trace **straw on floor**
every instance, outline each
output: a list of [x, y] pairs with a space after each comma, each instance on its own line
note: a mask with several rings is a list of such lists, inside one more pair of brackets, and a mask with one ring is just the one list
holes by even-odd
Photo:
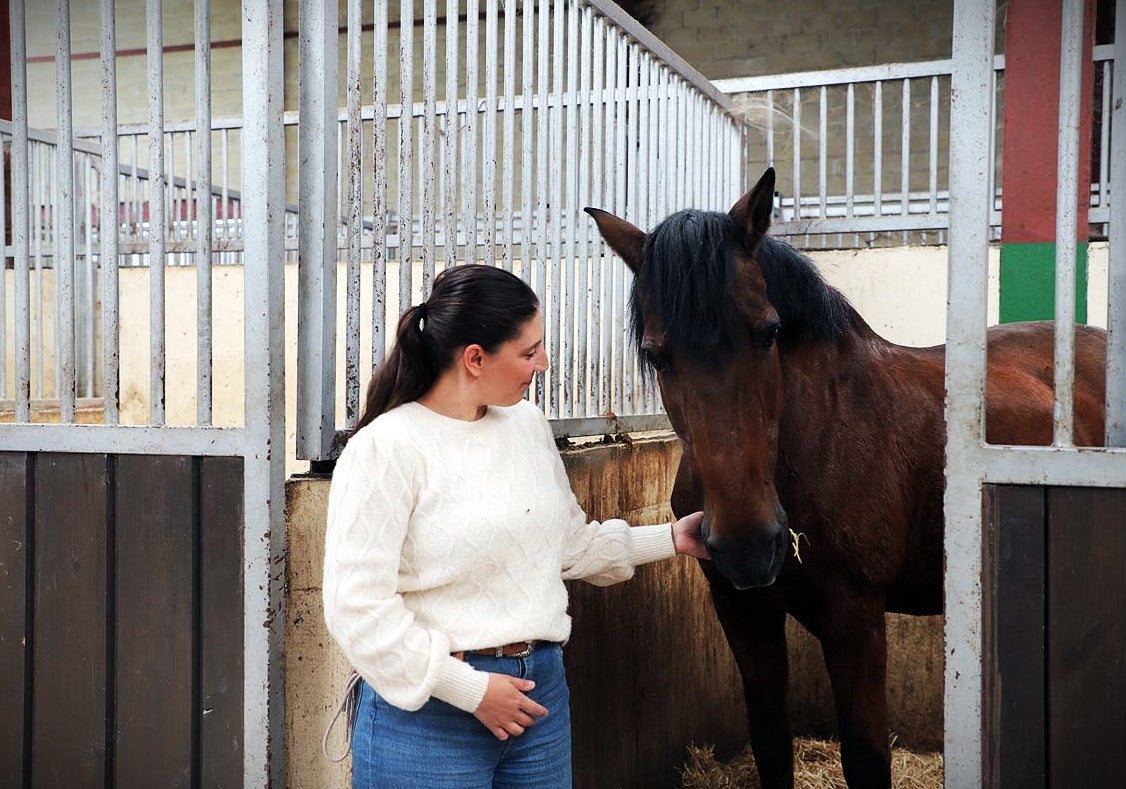
[[[702, 747], [690, 746], [688, 760], [681, 772], [681, 788], [686, 789], [758, 789], [760, 784], [750, 748], [725, 764], [716, 761], [712, 745]], [[795, 738], [795, 789], [847, 789], [840, 763], [839, 743]], [[892, 785], [898, 789], [940, 789], [943, 784], [943, 759], [941, 753], [916, 753], [893, 745], [892, 766]]]

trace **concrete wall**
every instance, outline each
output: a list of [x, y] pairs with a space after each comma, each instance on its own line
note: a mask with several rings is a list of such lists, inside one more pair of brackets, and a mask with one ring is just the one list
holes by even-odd
[[[570, 586], [574, 631], [565, 653], [571, 682], [577, 786], [671, 786], [688, 744], [717, 743], [720, 751], [730, 754], [742, 746], [746, 733], [738, 674], [714, 616], [703, 576], [693, 561], [680, 557], [643, 568], [631, 582], [602, 590], [579, 582]], [[332, 765], [320, 756], [321, 735], [339, 698], [349, 668], [324, 628], [320, 597], [325, 512], [329, 482], [296, 478], [287, 485], [288, 589], [286, 682], [288, 778], [295, 788], [346, 786], [347, 765]], [[667, 504], [680, 450], [675, 438], [660, 436], [628, 444], [596, 445], [565, 450], [563, 456], [576, 494], [591, 517], [624, 516], [636, 525], [670, 518]], [[901, 744], [921, 748], [940, 748], [942, 739], [942, 617], [918, 618], [889, 615], [889, 696], [893, 730]], [[798, 732], [826, 736], [836, 728], [829, 686], [818, 644], [791, 621], [791, 703]]]

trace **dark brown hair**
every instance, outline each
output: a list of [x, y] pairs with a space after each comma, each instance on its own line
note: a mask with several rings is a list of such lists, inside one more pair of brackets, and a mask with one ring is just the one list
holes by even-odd
[[518, 335], [523, 324], [534, 316], [539, 306], [538, 298], [525, 282], [510, 272], [487, 265], [469, 264], [446, 269], [435, 278], [431, 294], [426, 301], [407, 310], [399, 320], [394, 344], [382, 365], [374, 371], [367, 393], [365, 407], [355, 430], [359, 430], [380, 415], [406, 402], [416, 400], [428, 391], [440, 375], [452, 365], [460, 349], [476, 343], [489, 353]]

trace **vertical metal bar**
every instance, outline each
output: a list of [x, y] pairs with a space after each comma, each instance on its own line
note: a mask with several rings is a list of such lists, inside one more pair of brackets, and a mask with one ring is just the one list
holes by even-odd
[[[546, 280], [547, 238], [548, 173], [547, 166], [547, 151], [550, 145], [548, 136], [549, 54], [549, 36], [550, 0], [540, 0], [538, 8], [537, 49], [537, 125], [536, 192], [537, 199], [536, 256], [535, 288], [544, 307], [545, 341], [550, 343], [550, 315], [547, 311], [549, 292]], [[536, 378], [536, 401], [547, 414], [551, 412], [550, 383], [558, 372], [549, 368], [546, 372]], [[550, 345], [547, 345], [547, 353], [550, 360]]]
[[[998, 188], [996, 183], [997, 173], [997, 156], [999, 152], [998, 133], [996, 118], [1000, 73], [994, 69], [991, 73], [991, 86], [989, 112], [990, 129], [994, 130], [989, 149], [990, 164], [987, 176], [989, 180], [989, 208], [991, 215], [997, 205], [997, 194]], [[950, 124], [953, 126], [953, 116]]]
[[31, 174], [34, 179], [32, 203], [35, 214], [33, 222], [35, 266], [35, 335], [33, 339], [35, 350], [35, 377], [33, 394], [37, 397], [43, 397], [45, 393], [44, 362], [46, 343], [44, 326], [43, 265], [45, 238], [48, 228], [47, 186], [49, 161], [47, 146], [38, 143], [33, 146], [36, 162]]
[[938, 100], [939, 92], [938, 79], [937, 76], [931, 78], [930, 106], [929, 169], [929, 192], [930, 198], [929, 211], [932, 216], [937, 213], [938, 167], [938, 152], [939, 108]]
[[1077, 196], [1079, 192], [1079, 133], [1080, 95], [1082, 88], [1082, 39], [1084, 8], [1083, 0], [1067, 0], [1063, 7], [1060, 76], [1055, 280], [1054, 441], [1055, 446], [1072, 446], [1074, 422], [1073, 407], [1076, 246], [1078, 215]]
[[437, 29], [437, 0], [425, 0], [423, 26], [423, 126], [420, 167], [420, 198], [422, 217], [423, 252], [422, 291], [423, 299], [429, 295], [434, 280], [436, 249], [435, 243], [436, 223], [436, 181], [438, 173], [435, 164], [435, 141], [437, 130], [436, 113], [437, 75], [436, 71]]
[[[649, 189], [650, 163], [650, 109], [649, 105], [650, 79], [652, 72], [652, 60], [647, 51], [638, 48], [636, 65], [637, 73], [636, 108], [637, 130], [636, 163], [633, 169], [634, 176], [631, 180], [635, 190], [634, 195], [635, 206], [634, 215], [639, 227], [648, 231], [652, 225], [650, 214], [651, 208], [651, 197]], [[646, 408], [648, 397], [648, 389], [644, 387], [644, 378], [639, 378], [635, 370], [633, 379], [643, 384], [638, 389], [644, 397], [645, 402], [640, 408]], [[631, 361], [636, 369], [636, 355], [630, 352]]]
[[15, 421], [20, 424], [30, 421], [31, 370], [30, 365], [30, 299], [29, 220], [28, 211], [30, 156], [28, 141], [25, 14], [23, 0], [9, 0], [9, 9], [13, 128], [12, 149], [12, 223], [15, 310], [14, 321], [15, 347]]
[[212, 419], [212, 367], [213, 345], [212, 337], [213, 321], [212, 273], [211, 269], [213, 224], [212, 208], [211, 55], [211, 27], [210, 0], [196, 0], [195, 7], [196, 122], [197, 168], [195, 209], [197, 224], [196, 266], [197, 272], [197, 424], [210, 426]]
[[398, 309], [400, 316], [411, 305], [413, 273], [413, 218], [414, 214], [413, 197], [414, 176], [413, 157], [413, 91], [414, 71], [413, 44], [414, 28], [413, 19], [414, 7], [413, 0], [400, 0], [400, 83], [399, 158], [398, 188], [399, 192], [398, 229], [399, 296]]
[[[591, 294], [588, 273], [591, 266], [590, 241], [591, 223], [586, 216], [574, 213], [579, 235], [578, 278], [575, 294], [578, 366], [575, 411], [577, 415], [591, 416], [591, 367], [589, 319]], [[582, 207], [590, 206], [591, 166], [591, 85], [592, 67], [591, 58], [593, 11], [584, 5], [581, 12], [581, 26], [578, 46], [580, 75], [578, 100], [580, 111], [579, 125], [580, 135], [579, 144], [578, 205]]]
[[[624, 216], [627, 210], [626, 199], [626, 160], [627, 126], [625, 93], [627, 84], [627, 61], [626, 40], [624, 34], [615, 27], [614, 41], [616, 50], [614, 90], [616, 118], [615, 123], [615, 174], [613, 182], [615, 190], [614, 206], [617, 216]], [[613, 261], [613, 330], [614, 364], [617, 381], [615, 404], [615, 413], [625, 413], [628, 383], [625, 374], [626, 365], [624, 350], [624, 264], [620, 258], [615, 257]], [[682, 146], [678, 151], [678, 177], [680, 181], [679, 193], [683, 204], [685, 197], [683, 173], [685, 151]], [[677, 120], [683, 123], [683, 114]]]
[[94, 348], [96, 327], [95, 302], [95, 275], [92, 238], [95, 206], [92, 191], [92, 158], [88, 153], [81, 156], [81, 170], [83, 174], [82, 218], [84, 251], [83, 260], [83, 270], [82, 319], [80, 330], [82, 353], [82, 371], [79, 377], [80, 392], [83, 397], [92, 398], [94, 393], [94, 379], [95, 369]]
[[1102, 66], [1102, 79], [1101, 122], [1099, 149], [1099, 192], [1098, 205], [1103, 208], [1107, 205], [1109, 162], [1110, 117], [1112, 112], [1110, 103], [1111, 97], [1112, 69], [1113, 61], [1103, 61]]
[[479, 0], [468, 0], [466, 14], [466, 77], [465, 81], [466, 101], [465, 137], [463, 181], [464, 219], [466, 246], [464, 262], [475, 263], [477, 259], [477, 168], [478, 164], [477, 137], [477, 126], [480, 110], [478, 98], [479, 82], [478, 78], [479, 58], [478, 44], [479, 30]]
[[[603, 345], [602, 315], [603, 303], [602, 286], [605, 268], [610, 262], [610, 253], [600, 234], [594, 234], [588, 301], [590, 305], [589, 325], [591, 354], [590, 377], [587, 383], [588, 394], [594, 413], [602, 413], [608, 402], [602, 395], [605, 378], [608, 370]], [[605, 23], [602, 17], [594, 17], [592, 27], [592, 43], [590, 47], [592, 64], [591, 121], [592, 150], [590, 171], [591, 185], [590, 201], [596, 207], [605, 207], [602, 179], [604, 171], [604, 153], [607, 139], [603, 129], [606, 95], [604, 42], [605, 38]]]
[[446, 133], [443, 207], [445, 212], [444, 234], [445, 238], [445, 267], [451, 267], [456, 264], [458, 256], [457, 203], [459, 182], [458, 155], [458, 129], [460, 125], [458, 106], [459, 88], [458, 50], [459, 38], [459, 0], [447, 0], [446, 13]]
[[228, 240], [231, 236], [231, 204], [229, 195], [230, 177], [230, 166], [229, 145], [230, 129], [225, 128], [222, 132], [221, 139], [221, 180], [220, 211], [222, 219], [222, 237]]
[[685, 87], [684, 82], [679, 75], [675, 75], [672, 82], [673, 86], [673, 112], [671, 130], [675, 140], [674, 163], [675, 210], [680, 210], [688, 207], [685, 189], [686, 160], [685, 103], [684, 97]]
[[[1111, 201], [1109, 208], [1109, 233], [1107, 349], [1106, 433], [1106, 446], [1121, 447], [1126, 446], [1126, 200]], [[1123, 74], [1114, 73], [1112, 111], [1110, 118], [1115, 133], [1111, 135], [1110, 166], [1110, 184], [1126, 184], [1126, 68], [1118, 68]], [[1116, 0], [1114, 64], [1126, 64], [1126, 0]]]
[[373, 33], [373, 141], [372, 156], [373, 178], [372, 207], [373, 280], [371, 348], [373, 369], [383, 362], [386, 351], [387, 333], [386, 325], [387, 267], [387, 120], [387, 70], [388, 24], [387, 2], [375, 2]]
[[845, 146], [846, 181], [845, 190], [846, 216], [850, 217], [854, 216], [855, 188], [855, 92], [854, 83], [850, 82], [847, 87], [846, 98], [846, 137]]
[[[522, 36], [521, 59], [522, 68], [521, 99], [521, 165], [520, 174], [521, 196], [521, 275], [526, 282], [532, 282], [530, 267], [532, 240], [535, 231], [532, 200], [533, 132], [535, 113], [533, 108], [534, 88], [533, 78], [535, 57], [534, 38], [535, 7], [534, 2], [525, 2], [522, 7]], [[537, 380], [542, 380], [542, 376], [537, 376]]]
[[285, 566], [284, 479], [285, 465], [284, 360], [284, 224], [285, 206], [283, 102], [283, 4], [281, 0], [244, 0], [242, 7], [243, 85], [242, 199], [245, 273], [245, 401], [247, 454], [245, 460], [243, 569], [244, 579], [244, 739], [244, 786], [283, 785], [285, 780], [284, 692]]
[[363, 184], [361, 94], [362, 20], [361, 0], [348, 0], [347, 9], [346, 60], [346, 87], [348, 152], [346, 205], [347, 227], [346, 275], [345, 382], [345, 419], [348, 430], [356, 426], [359, 416], [360, 366], [361, 257], [363, 210]]
[[560, 322], [563, 364], [560, 377], [563, 390], [561, 405], [561, 415], [572, 418], [576, 414], [574, 393], [578, 384], [575, 364], [576, 306], [581, 296], [576, 287], [576, 238], [579, 209], [577, 191], [578, 167], [578, 109], [577, 105], [578, 87], [578, 3], [567, 4], [566, 55], [566, 156], [565, 211], [566, 249], [563, 270], [563, 290]]
[[167, 226], [165, 204], [167, 184], [164, 159], [163, 136], [164, 117], [163, 108], [163, 64], [162, 9], [160, 0], [146, 0], [147, 50], [149, 126], [149, 262], [150, 310], [150, 422], [155, 425], [163, 425], [165, 417], [165, 367], [166, 357], [165, 334], [165, 235]]
[[766, 161], [767, 167], [774, 167], [775, 150], [774, 107], [774, 90], [767, 90], [765, 94], [766, 110], [766, 117], [765, 121], [766, 127]]
[[502, 147], [503, 169], [503, 236], [502, 263], [505, 270], [512, 271], [514, 216], [515, 211], [514, 192], [514, 184], [515, 132], [514, 128], [515, 108], [515, 61], [516, 13], [514, 5], [505, 6], [503, 38], [503, 138]]
[[335, 436], [336, 301], [338, 126], [338, 0], [316, 0], [299, 5], [299, 124], [299, 172], [302, 210], [299, 218], [298, 303], [298, 361], [296, 447], [297, 457], [317, 461], [329, 456]]
[[827, 211], [827, 90], [826, 86], [820, 86], [819, 93], [819, 170], [818, 176], [819, 190], [819, 218], [826, 219]]
[[117, 424], [120, 419], [120, 342], [117, 262], [118, 217], [117, 174], [117, 63], [116, 14], [114, 0], [100, 0], [101, 39], [101, 182], [99, 238], [101, 242], [101, 399], [106, 424]]
[[[563, 382], [568, 378], [564, 365], [562, 334], [564, 330], [561, 324], [563, 299], [562, 288], [562, 243], [561, 224], [564, 217], [562, 175], [559, 155], [549, 157], [549, 172], [551, 195], [550, 206], [551, 276], [549, 344], [554, 356], [554, 374], [550, 388], [551, 408], [550, 415], [555, 418], [564, 416], [562, 394]], [[565, 30], [564, 3], [555, 2], [552, 21], [552, 89], [554, 104], [551, 113], [551, 150], [562, 151], [563, 143], [564, 34]]]
[[874, 132], [873, 147], [873, 183], [874, 215], [879, 217], [882, 213], [882, 132], [883, 107], [882, 88], [882, 82], [877, 81], [874, 88], [873, 111]]
[[910, 163], [910, 106], [911, 96], [909, 79], [904, 79], [902, 84], [901, 131], [901, 201], [900, 216], [906, 216], [909, 211]]
[[793, 202], [793, 221], [801, 220], [801, 97], [799, 88], [793, 88], [793, 110], [792, 147], [793, 167], [792, 180]]
[[944, 546], [945, 552], [945, 785], [948, 789], [982, 784], [982, 482], [985, 462], [982, 456], [989, 215], [990, 104], [995, 5], [994, 0], [955, 0], [953, 25], [951, 103], [950, 265], [947, 328], [949, 336], [945, 369], [947, 430]]
[[495, 193], [496, 171], [496, 132], [498, 108], [497, 103], [497, 29], [498, 23], [497, 0], [486, 0], [485, 99], [486, 110], [484, 120], [481, 178], [483, 188], [484, 240], [484, 258], [486, 265], [496, 266], [495, 234], [496, 230], [496, 202]]
[[[604, 28], [603, 42], [605, 53], [605, 70], [603, 74], [604, 119], [603, 184], [603, 205], [612, 212], [617, 211], [614, 201], [614, 158], [617, 154], [613, 92], [616, 72], [615, 63], [614, 32], [608, 23]], [[602, 383], [602, 409], [611, 410], [615, 407], [614, 394], [616, 389], [613, 360], [614, 340], [611, 333], [611, 324], [614, 307], [612, 299], [613, 267], [617, 265], [614, 254], [607, 250], [601, 270], [599, 286], [601, 355], [602, 367], [599, 377]]]
[[75, 306], [74, 203], [74, 149], [71, 86], [70, 12], [69, 0], [55, 0], [56, 106], [58, 130], [56, 167], [58, 188], [57, 206], [59, 221], [54, 261], [56, 297], [56, 355], [60, 376], [56, 383], [61, 423], [75, 422], [76, 377], [75, 362]]

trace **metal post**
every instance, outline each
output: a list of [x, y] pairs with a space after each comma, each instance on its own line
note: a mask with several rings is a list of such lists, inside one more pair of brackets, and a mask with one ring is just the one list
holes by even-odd
[[15, 316], [15, 379], [16, 423], [30, 422], [30, 316], [29, 195], [29, 167], [30, 155], [28, 145], [25, 14], [23, 0], [9, 0], [11, 55], [13, 124], [12, 157], [12, 198]]
[[161, 0], [147, 0], [146, 12], [149, 125], [149, 255], [150, 313], [150, 422], [155, 425], [163, 425], [165, 418], [165, 236], [167, 227], [165, 206], [167, 186], [164, 164], [163, 131], [163, 65], [162, 6]]
[[945, 590], [945, 785], [950, 788], [980, 785], [982, 779], [982, 517], [981, 482], [984, 476], [983, 437], [987, 256], [989, 218], [990, 114], [995, 5], [993, 0], [955, 0], [954, 19], [951, 130], [951, 209], [948, 335], [945, 378], [947, 431], [944, 547], [946, 559]]
[[1073, 422], [1075, 289], [1079, 139], [1079, 123], [1082, 70], [1084, 0], [1066, 0], [1063, 6], [1060, 56], [1059, 131], [1057, 168], [1055, 294], [1055, 365], [1054, 442], [1055, 446], [1073, 446]]
[[211, 33], [210, 0], [195, 0], [195, 86], [197, 165], [195, 196], [197, 293], [197, 424], [210, 425], [212, 418], [212, 284], [211, 257], [213, 226], [211, 203], [212, 184], [211, 81]]
[[[1109, 212], [1110, 237], [1109, 252], [1107, 374], [1106, 409], [1106, 442], [1108, 446], [1121, 447], [1126, 446], [1126, 200], [1110, 201]], [[1126, 184], [1126, 126], [1126, 0], [1117, 0], [1116, 7], [1114, 96], [1111, 123], [1120, 133], [1111, 135], [1111, 165], [1110, 178], [1112, 184]]]
[[244, 787], [283, 786], [285, 779], [283, 640], [286, 620], [283, 587], [285, 576], [284, 472], [285, 454], [284, 370], [284, 133], [283, 124], [283, 0], [242, 0], [243, 77], [242, 188], [240, 203], [245, 239], [244, 265], [245, 321], [245, 391], [246, 435], [243, 554], [244, 592]]
[[298, 316], [297, 457], [318, 461], [329, 456], [335, 434], [335, 402], [337, 218], [338, 125], [337, 116], [338, 0], [321, 0], [299, 4], [299, 175], [302, 193], [299, 237]]

